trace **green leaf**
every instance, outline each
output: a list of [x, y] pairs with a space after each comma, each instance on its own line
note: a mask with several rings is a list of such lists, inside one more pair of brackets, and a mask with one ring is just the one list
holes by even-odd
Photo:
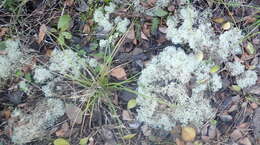
[[210, 120], [211, 125], [217, 125], [217, 120], [211, 119], [213, 120]]
[[32, 77], [30, 73], [26, 73], [28, 74], [25, 74], [25, 79], [30, 82], [32, 81]]
[[65, 46], [65, 40], [63, 35], [59, 35], [59, 37], [57, 39], [58, 43], [63, 46], [64, 44]]
[[15, 77], [22, 77], [23, 76], [23, 72], [21, 70], [17, 70], [19, 71], [16, 71], [15, 75], [17, 76]]
[[220, 68], [220, 66], [218, 65], [216, 65], [214, 66], [210, 69], [211, 74], [212, 73], [213, 73], [217, 72]]
[[69, 32], [61, 32], [61, 36], [62, 35], [65, 37], [63, 38], [70, 39], [72, 38], [72, 34]]
[[242, 91], [241, 90], [241, 87], [240, 87], [237, 85], [232, 85], [231, 88], [231, 90], [238, 92]]
[[156, 17], [152, 19], [151, 33], [154, 34], [155, 34], [158, 28], [160, 22], [158, 18], [156, 18]]
[[165, 16], [169, 13], [168, 12], [160, 8], [157, 8], [154, 13], [156, 16], [161, 17]]
[[70, 143], [66, 140], [62, 138], [57, 138], [59, 139], [54, 140], [53, 144], [56, 145], [70, 145]]
[[127, 105], [127, 109], [131, 109], [135, 107], [136, 107], [137, 104], [136, 99], [132, 99], [130, 100], [129, 100]]
[[136, 136], [136, 134], [130, 134], [123, 136], [123, 139], [129, 140]]
[[87, 145], [89, 139], [90, 138], [86, 137], [81, 139], [80, 140], [79, 144], [82, 145]]
[[62, 15], [64, 16], [60, 16], [58, 23], [58, 29], [61, 29], [59, 30], [64, 31], [68, 29], [70, 25], [71, 19], [72, 18], [68, 15]]
[[247, 53], [250, 55], [252, 55], [256, 53], [256, 51], [252, 43], [248, 42], [246, 48]]

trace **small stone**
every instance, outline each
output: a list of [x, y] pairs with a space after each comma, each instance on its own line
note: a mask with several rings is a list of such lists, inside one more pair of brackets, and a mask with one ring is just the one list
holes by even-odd
[[233, 117], [230, 115], [221, 115], [220, 118], [223, 122], [228, 122], [232, 121]]
[[253, 103], [250, 104], [251, 108], [253, 109], [257, 109], [258, 107], [258, 105], [257, 104], [253, 102]]

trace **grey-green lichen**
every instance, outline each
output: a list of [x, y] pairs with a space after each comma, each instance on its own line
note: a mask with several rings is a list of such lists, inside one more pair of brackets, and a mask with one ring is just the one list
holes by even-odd
[[[187, 55], [183, 50], [172, 47], [167, 47], [164, 51], [154, 58], [151, 61], [143, 71], [138, 81], [138, 94], [144, 94], [137, 97], [137, 101], [140, 106], [138, 113], [138, 119], [155, 127], [160, 127], [169, 130], [179, 122], [184, 125], [191, 124], [195, 125], [199, 127], [208, 119], [212, 116], [214, 116], [214, 112], [210, 105], [206, 95], [204, 93], [207, 89], [210, 90], [217, 91], [221, 86], [221, 81], [217, 75], [217, 74], [211, 76], [208, 71], [204, 72], [196, 71], [199, 66], [207, 64], [203, 61], [198, 61], [194, 54]], [[202, 76], [208, 78], [200, 83], [200, 78], [196, 78], [201, 73], [208, 74], [208, 76]], [[210, 85], [212, 81], [214, 82], [216, 79], [217, 83], [213, 83], [215, 85]], [[165, 105], [167, 104], [174, 104], [173, 106]], [[191, 94], [187, 93], [191, 91]]]
[[2, 48], [6, 54], [4, 54], [0, 55], [0, 68], [1, 66], [0, 73], [0, 78], [4, 79], [8, 79], [14, 72], [14, 71], [18, 69], [19, 64], [21, 63], [21, 59], [23, 55], [20, 48], [20, 44], [19, 40], [7, 40], [3, 42], [1, 42], [4, 48]]
[[65, 112], [64, 107], [64, 105], [62, 101], [58, 99], [48, 98], [50, 99], [44, 99], [37, 104], [36, 103], [36, 108], [33, 110], [31, 114], [25, 114], [21, 111], [20, 110], [16, 110], [12, 113], [12, 117], [20, 118], [18, 119], [20, 120], [16, 123], [19, 125], [14, 126], [12, 135], [11, 136], [12, 141], [16, 144], [24, 144], [30, 142], [35, 139], [43, 137], [48, 134], [48, 129], [55, 125], [55, 123], [59, 117], [63, 116]]

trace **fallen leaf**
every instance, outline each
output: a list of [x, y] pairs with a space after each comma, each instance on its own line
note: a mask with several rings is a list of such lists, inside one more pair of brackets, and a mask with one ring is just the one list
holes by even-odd
[[135, 137], [136, 136], [136, 132], [135, 134], [130, 134], [123, 136], [123, 139], [128, 140], [129, 140]]
[[252, 145], [252, 144], [248, 137], [246, 137], [242, 139], [238, 142], [241, 143], [243, 145]]
[[176, 141], [176, 145], [185, 145], [185, 143], [181, 140], [178, 138], [176, 138], [175, 143]]
[[119, 80], [125, 80], [128, 78], [126, 77], [127, 75], [124, 68], [120, 67], [117, 67], [113, 69], [112, 70], [110, 73], [110, 75], [114, 77]]
[[126, 36], [128, 39], [134, 40], [136, 38], [135, 35], [135, 31], [133, 26], [131, 29], [130, 27], [130, 29]]
[[194, 128], [190, 127], [183, 127], [182, 129], [181, 136], [183, 140], [187, 142], [192, 141], [195, 139], [196, 135], [196, 130]]
[[137, 104], [136, 99], [131, 99], [128, 101], [127, 108], [127, 109], [131, 109], [135, 107], [136, 107]]
[[4, 36], [9, 29], [7, 28], [3, 28], [5, 27], [1, 28], [0, 29], [0, 38]]
[[147, 36], [142, 32], [144, 31], [141, 31], [141, 38], [145, 40], [149, 40]]
[[229, 30], [231, 27], [231, 22], [227, 22], [223, 24], [222, 27], [223, 30]]
[[224, 23], [225, 19], [224, 21], [224, 18], [219, 17], [217, 18], [213, 18], [213, 20], [212, 18], [213, 22], [220, 24]]
[[234, 141], [238, 140], [239, 139], [243, 136], [240, 130], [239, 129], [235, 129], [230, 135], [230, 136], [233, 140]]
[[257, 109], [258, 107], [257, 103], [254, 102], [250, 104], [251, 108], [253, 109]]
[[123, 110], [122, 113], [122, 118], [123, 120], [127, 120], [128, 121], [133, 120], [128, 110]]
[[83, 33], [89, 34], [91, 29], [90, 30], [90, 26], [87, 24], [85, 24], [83, 28]]
[[55, 132], [56, 136], [61, 137], [68, 137], [69, 133], [69, 125], [66, 121], [64, 124], [63, 122], [61, 129]]
[[73, 123], [75, 122], [77, 124], [81, 124], [83, 115], [83, 113], [80, 108], [75, 105], [71, 104], [66, 104], [65, 111], [66, 109], [66, 113], [71, 122]]
[[11, 116], [11, 111], [9, 110], [4, 110], [2, 113], [5, 118], [5, 119], [9, 119]]
[[220, 67], [219, 65], [214, 65], [216, 66], [213, 66], [210, 70], [211, 73], [215, 73], [215, 72], [219, 71]]
[[88, 141], [89, 141], [89, 137], [84, 137], [86, 138], [81, 138], [79, 144], [80, 145], [87, 145]]
[[68, 6], [72, 6], [74, 4], [74, 0], [67, 0], [63, 3]]
[[256, 52], [256, 50], [251, 42], [248, 42], [245, 48], [247, 53], [250, 55], [254, 55]]
[[47, 30], [47, 26], [44, 24], [43, 23], [40, 27], [38, 37], [37, 43], [40, 44], [43, 40], [46, 34]]
[[62, 138], [57, 138], [59, 139], [54, 140], [53, 144], [56, 145], [70, 145], [70, 143], [66, 140]]
[[232, 85], [230, 89], [234, 91], [239, 92], [241, 91], [241, 87], [240, 87], [237, 85]]
[[58, 23], [58, 29], [62, 30], [60, 31], [64, 31], [68, 29], [69, 29], [70, 25], [71, 19], [70, 15], [62, 15], [64, 16], [60, 16]]

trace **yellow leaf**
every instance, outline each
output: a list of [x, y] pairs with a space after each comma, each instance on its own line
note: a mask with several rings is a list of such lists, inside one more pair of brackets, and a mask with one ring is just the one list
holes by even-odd
[[250, 55], [252, 55], [256, 53], [256, 51], [252, 43], [248, 42], [246, 48], [247, 53]]
[[231, 23], [229, 22], [227, 22], [223, 24], [222, 27], [223, 30], [229, 30], [231, 27]]
[[131, 109], [135, 107], [136, 107], [137, 104], [136, 99], [132, 99], [130, 100], [129, 100], [127, 105], [127, 109]]
[[214, 66], [210, 69], [211, 74], [212, 73], [213, 73], [217, 72], [220, 68], [220, 66], [218, 65], [216, 65]]
[[182, 130], [181, 135], [183, 140], [187, 142], [193, 141], [194, 140], [196, 136], [196, 132], [194, 128], [190, 127], [183, 127]]
[[127, 135], [126, 135], [122, 138], [128, 140], [129, 140], [136, 136], [136, 134], [129, 134]]
[[54, 140], [53, 144], [54, 142], [54, 145], [70, 145], [70, 143], [66, 140], [62, 138], [57, 138], [59, 139]]
[[241, 87], [240, 87], [237, 85], [232, 85], [231, 88], [231, 90], [239, 92], [241, 91]]
[[81, 139], [80, 140], [79, 144], [82, 145], [87, 145], [89, 139], [90, 138], [86, 137]]
[[219, 18], [221, 17], [217, 18], [213, 18], [213, 21], [216, 23], [220, 24], [224, 23], [225, 19], [224, 21], [224, 18]]

